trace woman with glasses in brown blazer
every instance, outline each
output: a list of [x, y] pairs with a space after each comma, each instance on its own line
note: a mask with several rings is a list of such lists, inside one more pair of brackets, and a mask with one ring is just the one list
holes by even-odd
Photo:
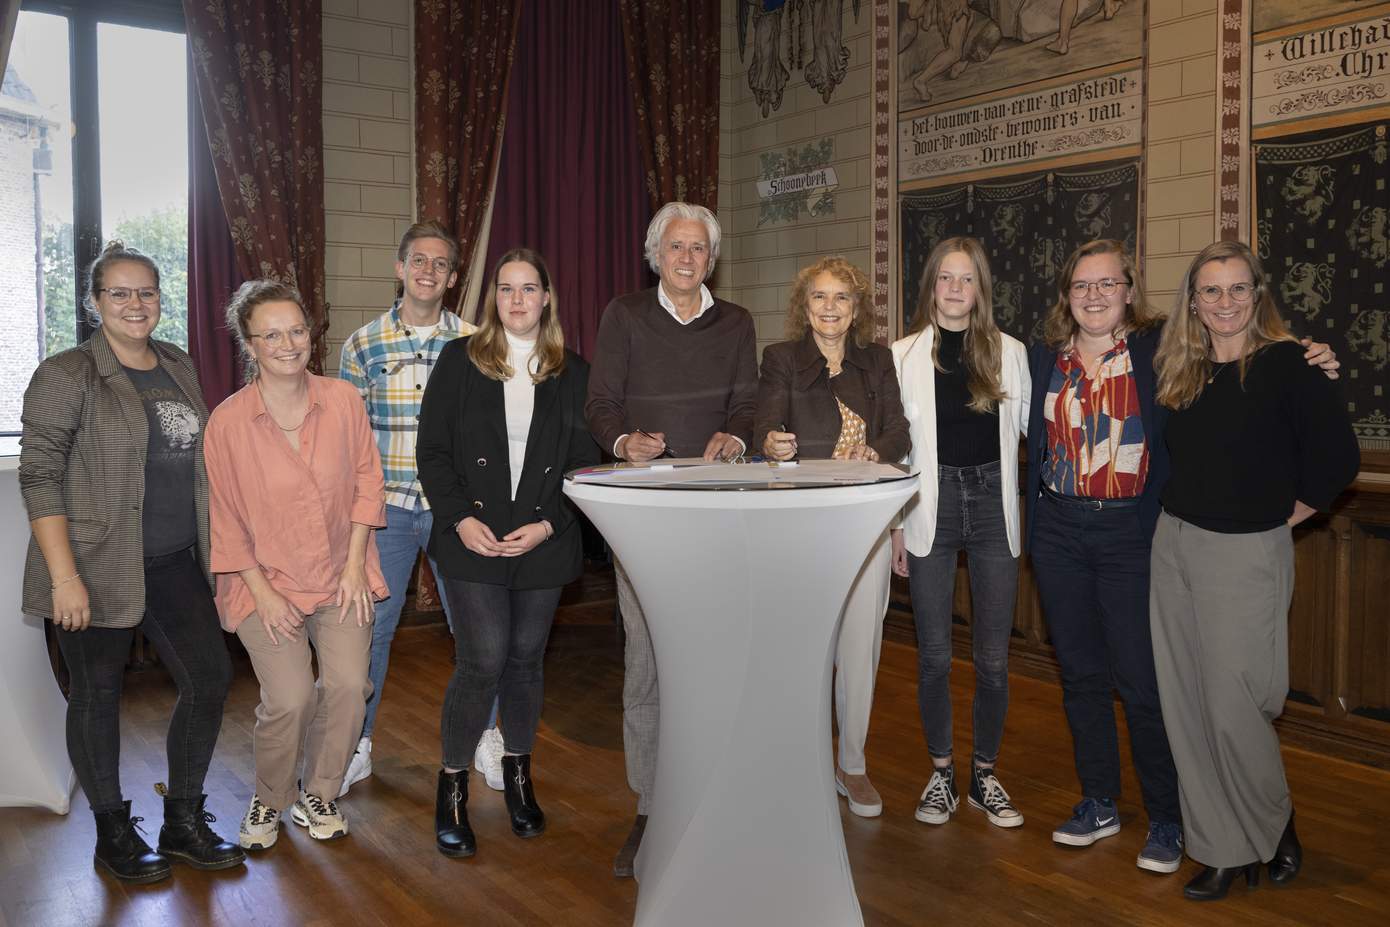
[[[201, 453], [207, 413], [190, 357], [177, 346], [151, 338], [160, 318], [160, 272], [148, 256], [112, 241], [90, 267], [85, 303], [100, 325], [85, 343], [46, 359], [35, 372], [24, 395], [20, 483], [32, 530], [24, 577], [23, 612], [53, 621], [60, 629], [59, 646], [72, 678], [66, 727], [69, 755], [97, 822], [96, 864], [121, 880], [151, 883], [169, 876], [171, 858], [208, 870], [241, 865], [245, 854], [210, 830], [202, 786], [218, 734], [232, 667], [217, 622], [208, 572], [207, 482]], [[180, 691], [168, 732], [169, 781], [157, 853], [139, 836], [119, 782], [119, 705], [124, 670], [137, 626], [152, 643]]]

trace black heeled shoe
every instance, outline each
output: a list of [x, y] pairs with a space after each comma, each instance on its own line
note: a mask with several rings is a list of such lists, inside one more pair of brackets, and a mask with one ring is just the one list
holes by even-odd
[[1296, 877], [1301, 869], [1302, 857], [1302, 848], [1294, 828], [1294, 817], [1291, 810], [1290, 818], [1276, 848], [1274, 857], [1268, 862], [1268, 870], [1271, 883], [1277, 886], [1286, 885]]
[[1214, 901], [1224, 898], [1236, 876], [1243, 872], [1247, 888], [1254, 888], [1258, 886], [1261, 865], [1258, 861], [1244, 866], [1228, 867], [1213, 867], [1207, 866], [1195, 877], [1184, 886], [1183, 893], [1186, 898], [1197, 901]]
[[510, 756], [504, 754], [501, 761], [503, 774], [503, 791], [513, 833], [518, 837], [527, 838], [538, 836], [544, 832], [546, 824], [544, 813], [536, 803], [530, 772], [530, 754]]
[[464, 769], [453, 773], [441, 770], [438, 779], [435, 819], [437, 849], [444, 855], [455, 858], [470, 857], [476, 853], [476, 841], [466, 813], [468, 770]]

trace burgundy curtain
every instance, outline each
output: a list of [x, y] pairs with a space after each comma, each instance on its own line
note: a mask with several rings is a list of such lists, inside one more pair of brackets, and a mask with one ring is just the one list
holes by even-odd
[[645, 166], [647, 191], [653, 212], [666, 202], [678, 200], [700, 204], [714, 210], [717, 204], [720, 80], [720, 17], [718, 0], [617, 0], [622, 17], [629, 79]]
[[[209, 411], [237, 389], [240, 383], [235, 343], [224, 322], [224, 310], [230, 295], [243, 280], [237, 269], [237, 257], [219, 192], [199, 95], [191, 92], [188, 98], [189, 119], [188, 264], [188, 345]], [[193, 62], [190, 54], [190, 85], [193, 81]]]
[[[501, 131], [521, 0], [415, 0], [415, 133], [418, 218], [441, 220], [461, 241], [461, 264], [458, 285], [446, 298], [446, 306], [456, 306], [468, 283], [467, 275], [487, 206], [501, 140]], [[566, 54], [583, 55], [581, 48], [573, 47]]]
[[500, 159], [486, 267], [488, 274], [500, 255], [512, 247], [529, 246], [547, 259], [568, 347], [588, 358], [594, 347], [601, 311], [614, 296], [641, 288], [644, 282], [642, 249], [649, 212], [627, 75], [620, 16], [613, 3], [575, 4], [569, 0], [527, 0], [522, 10], [506, 110], [506, 126]]
[[328, 308], [325, 297], [323, 176], [322, 169], [322, 0], [239, 0], [234, 4], [184, 0], [187, 30], [195, 66], [196, 85], [205, 116], [206, 131], [240, 274], [245, 278], [273, 278], [294, 284], [301, 291], [316, 331], [311, 369], [322, 373]]

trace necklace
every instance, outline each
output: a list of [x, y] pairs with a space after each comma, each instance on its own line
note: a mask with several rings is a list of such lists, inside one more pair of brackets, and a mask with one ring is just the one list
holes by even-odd
[[266, 406], [266, 410], [273, 423], [283, 432], [294, 432], [300, 430], [307, 419], [307, 415], [309, 410], [307, 407], [299, 423], [292, 427], [287, 427], [280, 424], [266, 402], [263, 390], [261, 389], [259, 381], [257, 381], [257, 388], [261, 395], [262, 401]]
[[1209, 385], [1213, 383], [1215, 379], [1229, 364], [1234, 363], [1234, 361], [1227, 361], [1222, 363], [1215, 368], [1205, 382]]

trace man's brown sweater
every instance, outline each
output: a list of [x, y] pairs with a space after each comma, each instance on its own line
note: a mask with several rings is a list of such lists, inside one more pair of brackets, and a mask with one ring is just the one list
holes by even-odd
[[750, 443], [757, 398], [756, 337], [752, 318], [744, 308], [716, 298], [713, 306], [689, 325], [681, 325], [659, 304], [656, 288], [615, 298], [602, 315], [590, 375], [586, 413], [591, 434], [606, 453], [611, 453], [616, 439], [639, 429], [651, 433], [662, 432], [672, 453], [682, 457], [702, 455], [711, 436], [720, 431]]

